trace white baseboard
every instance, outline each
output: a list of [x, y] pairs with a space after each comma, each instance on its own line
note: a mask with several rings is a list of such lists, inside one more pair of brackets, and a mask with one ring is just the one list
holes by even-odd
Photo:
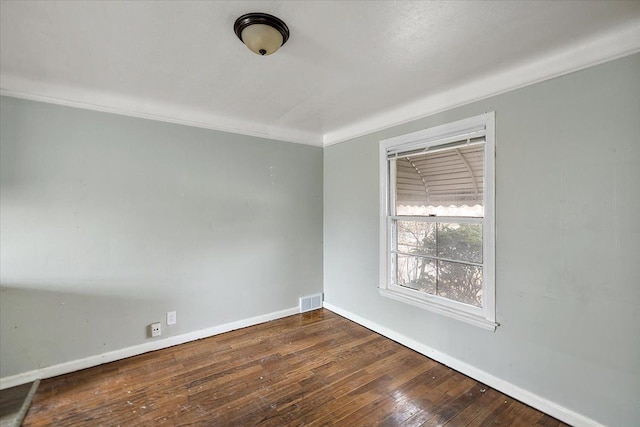
[[543, 412], [575, 427], [604, 427], [603, 425], [587, 417], [570, 410], [549, 400], [528, 391], [448, 355], [410, 338], [346, 310], [324, 301], [323, 306], [327, 309], [418, 352], [497, 390]]
[[299, 313], [299, 307], [290, 308], [208, 328], [162, 339], [146, 342], [142, 344], [59, 364], [38, 369], [8, 377], [0, 378], [0, 390], [23, 384], [40, 379], [48, 378], [84, 369], [149, 352], [220, 334], [242, 328], [255, 325]]

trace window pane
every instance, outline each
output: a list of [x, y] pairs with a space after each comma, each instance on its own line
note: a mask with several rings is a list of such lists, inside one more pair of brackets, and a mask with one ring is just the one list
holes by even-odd
[[397, 269], [396, 284], [430, 294], [436, 294], [436, 275], [437, 261], [419, 257], [402, 255], [397, 255]]
[[395, 160], [396, 166], [395, 187], [396, 215], [420, 215], [484, 217], [483, 193], [484, 189], [484, 144], [464, 146], [406, 157]]
[[436, 223], [412, 221], [397, 221], [397, 239], [398, 251], [408, 254], [419, 255], [436, 256]]
[[437, 295], [459, 302], [479, 307], [482, 307], [482, 267], [445, 261], [438, 261], [438, 278]]
[[441, 223], [437, 224], [437, 256], [448, 259], [479, 263], [483, 262], [482, 224]]

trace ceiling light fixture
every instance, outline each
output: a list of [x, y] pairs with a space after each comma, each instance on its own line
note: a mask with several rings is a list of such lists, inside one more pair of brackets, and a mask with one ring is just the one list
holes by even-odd
[[280, 47], [286, 43], [289, 37], [289, 30], [287, 26], [283, 21], [276, 17], [265, 13], [249, 13], [239, 17], [235, 22], [234, 27], [234, 31], [240, 40], [253, 52], [263, 56], [272, 54], [277, 51]]

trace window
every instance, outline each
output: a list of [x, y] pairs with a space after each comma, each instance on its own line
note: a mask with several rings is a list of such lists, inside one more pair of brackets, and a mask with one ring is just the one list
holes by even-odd
[[382, 141], [380, 146], [381, 178], [381, 276], [380, 291], [382, 295], [408, 303], [491, 330], [496, 330], [495, 309], [494, 184], [494, 112]]

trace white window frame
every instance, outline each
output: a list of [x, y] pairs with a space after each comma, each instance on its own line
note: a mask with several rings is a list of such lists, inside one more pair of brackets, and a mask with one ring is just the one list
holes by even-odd
[[[380, 280], [379, 291], [381, 295], [400, 301], [492, 331], [496, 330], [495, 285], [495, 111], [447, 124], [380, 141]], [[391, 204], [396, 202], [390, 199], [395, 194], [390, 191], [390, 177], [396, 172], [391, 170], [388, 158], [389, 152], [399, 152], [445, 144], [454, 140], [460, 140], [460, 136], [485, 131], [484, 162], [484, 186], [483, 191], [484, 217], [471, 221], [477, 223], [481, 221], [483, 228], [483, 297], [482, 307], [477, 307], [393, 284], [391, 259], [392, 237]], [[434, 217], [433, 222], [466, 222], [465, 217]], [[429, 217], [420, 217], [421, 220], [429, 221]]]

